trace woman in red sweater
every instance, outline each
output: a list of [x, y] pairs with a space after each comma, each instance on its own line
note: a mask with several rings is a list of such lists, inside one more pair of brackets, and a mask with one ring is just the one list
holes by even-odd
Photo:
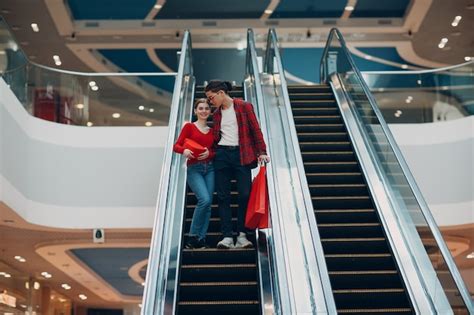
[[[194, 105], [194, 112], [197, 117], [197, 121], [190, 123], [186, 123], [183, 127], [177, 141], [174, 146], [173, 150], [178, 153], [183, 154], [187, 159], [187, 182], [192, 191], [194, 192], [198, 202], [195, 208], [189, 233], [190, 237], [185, 241], [185, 248], [191, 249], [208, 247], [205, 239], [209, 224], [211, 213], [211, 206], [213, 198], [214, 186], [214, 167], [212, 162], [214, 155], [211, 149], [214, 141], [213, 134], [210, 127], [206, 124], [211, 111], [206, 99], [198, 99]], [[204, 152], [199, 154], [185, 147], [185, 139], [191, 139], [206, 148]]]

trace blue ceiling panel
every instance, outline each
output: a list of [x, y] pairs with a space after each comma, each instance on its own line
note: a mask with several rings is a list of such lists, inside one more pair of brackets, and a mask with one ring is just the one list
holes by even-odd
[[[419, 65], [411, 63], [402, 58], [395, 47], [364, 47], [360, 48], [356, 48], [360, 51], [369, 55], [380, 58], [390, 61], [402, 64], [411, 65], [411, 66], [420, 67]], [[395, 70], [404, 70], [398, 67], [395, 67]]]
[[207, 0], [204, 4], [203, 1], [185, 0], [175, 0], [171, 1], [167, 1], [154, 19], [254, 19], [260, 17], [270, 2], [269, 0], [258, 1], [252, 0], [227, 1], [217, 0]]
[[351, 18], [376, 18], [374, 17], [383, 18], [402, 18], [407, 10], [410, 0], [358, 0], [356, 4], [355, 8], [351, 15]]
[[101, 1], [93, 0], [66, 0], [74, 19], [79, 20], [96, 20], [119, 19], [136, 19], [143, 20], [156, 4], [156, 0], [99, 0]]
[[126, 295], [141, 296], [143, 293], [143, 286], [130, 278], [128, 274], [129, 269], [135, 264], [148, 258], [149, 248], [90, 248], [86, 249], [76, 249], [69, 251], [84, 263], [102, 278], [122, 294]]
[[334, 0], [330, 1], [312, 0], [282, 0], [278, 5], [271, 16], [271, 18], [337, 18], [341, 16], [347, 3], [347, 0]]
[[[152, 62], [144, 49], [101, 49], [97, 51], [110, 62], [122, 69], [125, 72], [165, 72]], [[174, 87], [175, 80], [174, 77], [154, 77], [146, 76], [141, 78], [148, 83], [167, 91], [172, 92]], [[176, 49], [175, 52], [176, 57]]]
[[323, 48], [286, 48], [281, 50], [281, 54], [283, 66], [285, 70], [291, 74], [296, 76], [302, 79], [313, 82], [319, 82], [319, 68], [320, 60], [322, 56], [323, 52]]

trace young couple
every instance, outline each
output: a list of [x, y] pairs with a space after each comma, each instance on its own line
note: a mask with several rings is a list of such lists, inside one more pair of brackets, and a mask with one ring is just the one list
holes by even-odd
[[[247, 238], [244, 223], [251, 186], [251, 169], [257, 166], [257, 162], [269, 162], [270, 158], [266, 155], [266, 146], [252, 104], [239, 99], [230, 97], [228, 93], [233, 88], [229, 82], [216, 80], [210, 82], [205, 88], [206, 99], [198, 99], [194, 106], [194, 112], [197, 117], [197, 121], [185, 124], [174, 147], [175, 152], [183, 154], [187, 159], [187, 178], [188, 184], [198, 200], [193, 216], [188, 239], [185, 243], [185, 247], [189, 249], [208, 247], [205, 239], [210, 219], [214, 188], [216, 188], [223, 239], [218, 242], [217, 248], [226, 249], [235, 247], [242, 248], [249, 248], [253, 246]], [[230, 205], [231, 197], [231, 179], [236, 178], [238, 195], [237, 240], [235, 244], [233, 238], [232, 217]], [[193, 140], [207, 149], [197, 156], [191, 150], [183, 148], [186, 137]], [[216, 107], [213, 117], [213, 128], [208, 127], [207, 120], [211, 112], [210, 104]]]

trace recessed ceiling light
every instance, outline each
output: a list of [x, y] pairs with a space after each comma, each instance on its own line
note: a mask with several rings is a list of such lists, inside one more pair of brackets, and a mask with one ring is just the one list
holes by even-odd
[[445, 43], [447, 43], [448, 42], [448, 38], [442, 38], [440, 42]]
[[472, 57], [468, 56], [467, 56], [463, 58], [465, 59], [463, 60], [467, 61], [471, 61]]
[[370, 60], [372, 59], [372, 56], [368, 55], [365, 55], [365, 59]]
[[94, 81], [90, 81], [89, 84], [90, 87], [95, 86], [96, 86], [96, 82]]
[[454, 27], [458, 26], [459, 23], [462, 18], [462, 16], [456, 16], [453, 20], [451, 24]]
[[37, 23], [33, 23], [32, 22], [31, 27], [34, 32], [39, 32], [39, 27]]
[[395, 117], [398, 118], [402, 115], [402, 111], [401, 110], [397, 110], [394, 114]]
[[33, 287], [35, 290], [39, 290], [41, 286], [40, 287], [40, 283], [35, 281], [33, 285]]
[[468, 259], [474, 259], [474, 252], [472, 252], [465, 257]]
[[83, 294], [80, 294], [79, 297], [81, 300], [86, 300], [87, 298], [87, 296]]
[[96, 85], [92, 86], [91, 89], [92, 91], [96, 91], [99, 90], [99, 87]]
[[421, 85], [422, 83], [422, 81], [421, 80], [417, 80], [417, 84]]
[[141, 111], [142, 111], [146, 108], [142, 105], [141, 105], [137, 108]]
[[79, 109], [83, 109], [84, 108], [84, 104], [76, 104], [76, 108]]
[[145, 126], [149, 127], [153, 125], [152, 122], [147, 121], [145, 124]]
[[273, 10], [268, 9], [264, 11], [264, 13], [269, 15], [273, 13]]
[[354, 10], [354, 6], [346, 6], [345, 9], [347, 11], [353, 11]]
[[70, 290], [71, 288], [71, 286], [65, 283], [64, 283], [60, 286], [66, 290]]
[[62, 64], [60, 57], [57, 55], [53, 55], [53, 59], [56, 65], [59, 66]]
[[150, 112], [152, 112], [150, 113], [154, 112], [154, 108], [150, 108], [149, 111]]
[[402, 67], [400, 68], [407, 69], [408, 67], [408, 65], [404, 64], [400, 66]]
[[86, 125], [89, 127], [93, 126], [93, 123], [89, 121], [89, 123], [88, 121]]
[[242, 41], [237, 44], [237, 49], [240, 50], [244, 50], [245, 48], [245, 43], [243, 43]]
[[119, 113], [113, 113], [112, 116], [113, 118], [117, 118], [116, 119], [121, 117], [121, 114]]
[[155, 7], [154, 8], [158, 10], [162, 8], [162, 5], [158, 4], [157, 4], [153, 6]]

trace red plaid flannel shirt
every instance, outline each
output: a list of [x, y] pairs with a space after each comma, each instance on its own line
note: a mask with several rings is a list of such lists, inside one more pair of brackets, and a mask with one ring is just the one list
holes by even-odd
[[[246, 102], [241, 99], [234, 98], [234, 108], [236, 115], [238, 127], [238, 131], [240, 152], [240, 157], [241, 165], [248, 165], [256, 162], [259, 155], [266, 154], [266, 147], [261, 130], [251, 103]], [[221, 138], [221, 124], [222, 116], [221, 109], [217, 108], [213, 114], [213, 124], [214, 144], [217, 145]]]

